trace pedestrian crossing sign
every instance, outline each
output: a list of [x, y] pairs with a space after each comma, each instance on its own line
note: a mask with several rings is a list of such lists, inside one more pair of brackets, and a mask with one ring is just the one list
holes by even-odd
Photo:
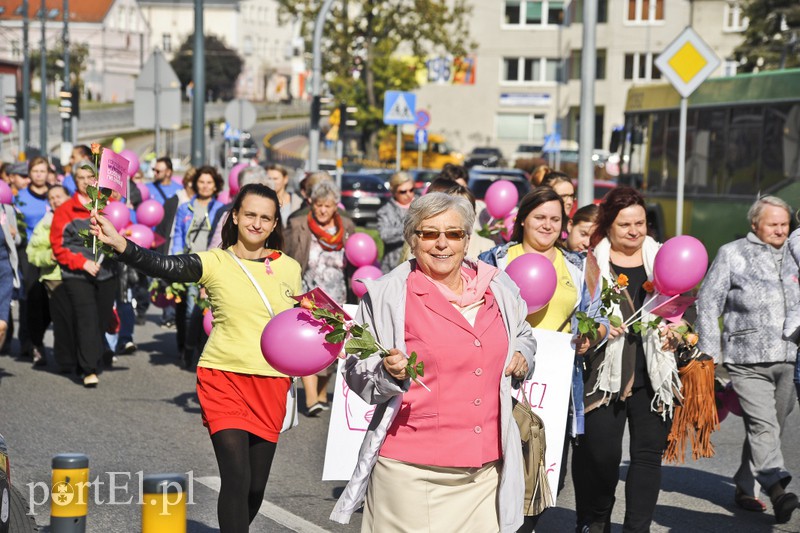
[[383, 120], [385, 124], [390, 125], [415, 124], [416, 120], [416, 112], [415, 108], [416, 100], [416, 95], [410, 92], [392, 91], [386, 91], [384, 95], [384, 109]]

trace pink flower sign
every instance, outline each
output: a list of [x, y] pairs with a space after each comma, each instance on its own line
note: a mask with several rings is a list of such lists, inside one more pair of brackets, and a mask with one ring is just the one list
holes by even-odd
[[127, 198], [128, 194], [127, 190], [129, 162], [127, 158], [108, 149], [104, 149], [102, 155], [99, 171], [99, 179], [98, 186], [102, 188], [106, 188], [119, 193], [122, 196]]

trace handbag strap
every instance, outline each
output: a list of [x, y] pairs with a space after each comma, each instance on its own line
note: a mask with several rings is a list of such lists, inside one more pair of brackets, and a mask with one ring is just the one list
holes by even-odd
[[227, 252], [241, 268], [242, 270], [252, 283], [256, 289], [264, 304], [270, 316], [270, 318], [274, 318], [275, 315], [271, 306], [267, 298], [259, 284], [257, 283], [252, 274], [244, 265], [238, 257], [228, 248]]

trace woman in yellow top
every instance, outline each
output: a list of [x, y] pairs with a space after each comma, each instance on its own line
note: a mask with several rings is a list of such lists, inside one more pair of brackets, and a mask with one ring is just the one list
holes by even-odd
[[[515, 259], [527, 253], [536, 253], [546, 256], [553, 264], [557, 274], [557, 289], [547, 306], [526, 317], [531, 327], [568, 333], [577, 331], [577, 320], [573, 311], [583, 311], [592, 316], [597, 315], [600, 291], [590, 294], [584, 277], [585, 255], [563, 250], [559, 241], [566, 219], [563, 198], [550, 187], [542, 186], [536, 188], [521, 200], [515, 222], [511, 241], [480, 255], [480, 259], [503, 270]], [[608, 328], [608, 320], [599, 318], [599, 336], [593, 340], [579, 335], [575, 337], [576, 352], [574, 361], [572, 395], [570, 406], [570, 418], [558, 489], [563, 486], [568, 445], [571, 439], [583, 433], [583, 382], [582, 378], [583, 356], [592, 345], [605, 338]], [[537, 517], [526, 517], [525, 524], [519, 531], [532, 531]]]
[[261, 332], [271, 316], [252, 283], [258, 283], [275, 313], [291, 308], [295, 302], [291, 297], [301, 292], [301, 268], [295, 260], [281, 253], [283, 238], [278, 198], [273, 190], [261, 184], [248, 184], [239, 191], [222, 231], [222, 249], [170, 256], [143, 249], [119, 235], [107, 219], [93, 212], [91, 231], [101, 241], [111, 246], [117, 254], [116, 259], [152, 276], [172, 281], [201, 283], [207, 290], [214, 311], [214, 326], [198, 364], [197, 389], [204, 425], [208, 428], [220, 471], [221, 486], [218, 504], [218, 516], [221, 533], [246, 532], [261, 504], [276, 446], [286, 411], [286, 398], [291, 379], [267, 365], [260, 348]]

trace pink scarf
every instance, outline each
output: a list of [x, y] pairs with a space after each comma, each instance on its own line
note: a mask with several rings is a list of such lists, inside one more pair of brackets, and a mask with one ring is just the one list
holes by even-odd
[[463, 287], [462, 294], [457, 294], [445, 285], [435, 280], [423, 273], [428, 280], [432, 282], [446, 300], [462, 308], [474, 304], [483, 298], [492, 280], [499, 271], [498, 269], [482, 261], [478, 261], [477, 272], [465, 266], [460, 269], [460, 273]]

